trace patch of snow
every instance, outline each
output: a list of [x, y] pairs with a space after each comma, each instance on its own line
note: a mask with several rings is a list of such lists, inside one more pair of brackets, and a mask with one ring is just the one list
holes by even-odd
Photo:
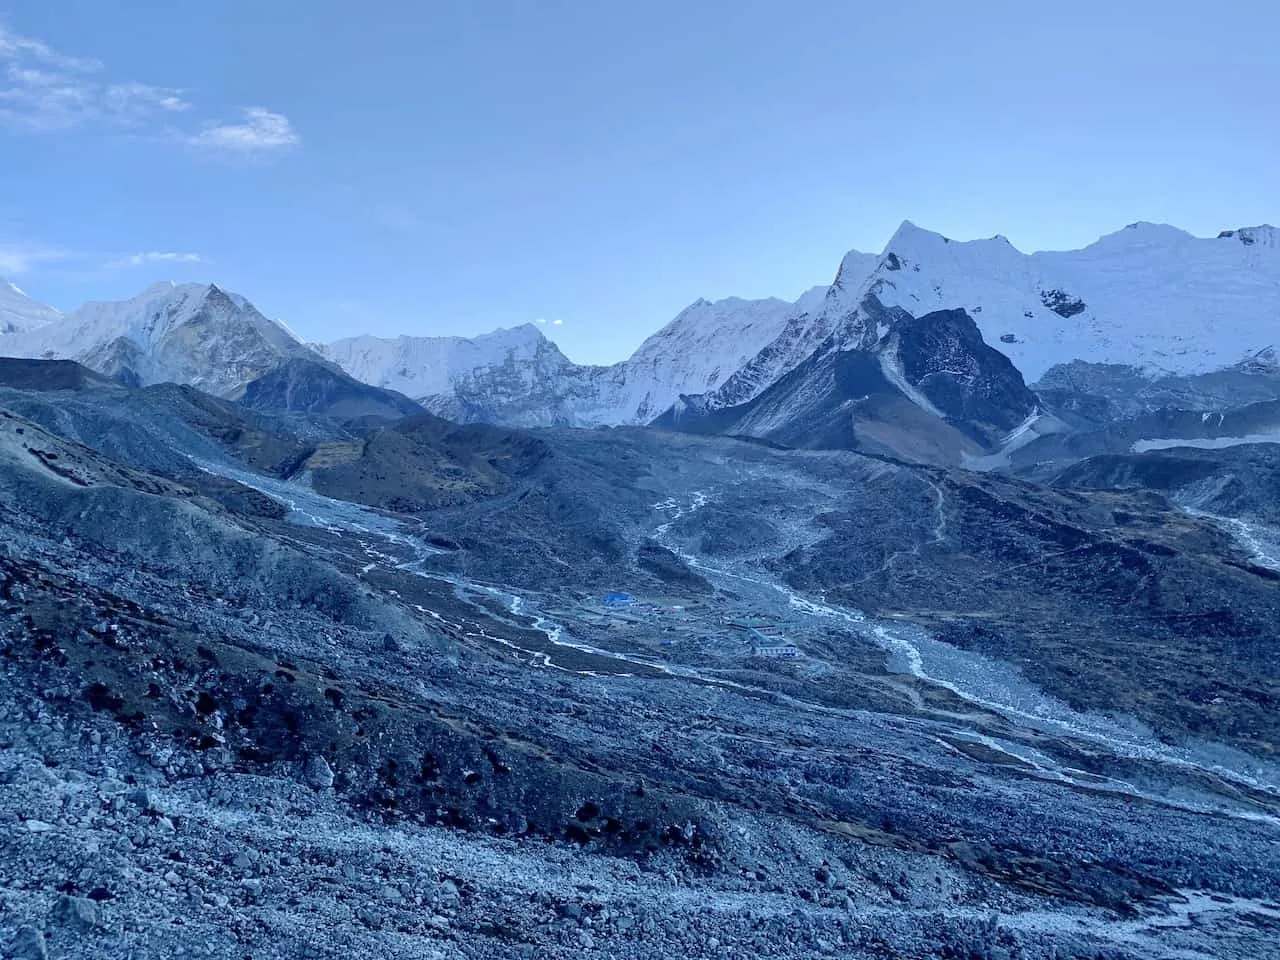
[[1202, 449], [1222, 449], [1240, 445], [1266, 443], [1280, 443], [1280, 428], [1260, 433], [1230, 437], [1192, 438], [1161, 438], [1136, 440], [1131, 446], [1132, 452], [1138, 453], [1182, 447], [1188, 447]]
[[916, 405], [927, 412], [941, 419], [945, 419], [945, 415], [935, 407], [927, 397], [907, 380], [901, 364], [896, 336], [892, 343], [884, 350], [879, 353], [880, 367], [886, 379]]

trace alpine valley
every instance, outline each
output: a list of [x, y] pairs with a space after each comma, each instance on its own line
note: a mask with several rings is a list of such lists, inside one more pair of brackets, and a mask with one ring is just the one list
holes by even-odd
[[1265, 225], [1199, 239], [1169, 226], [1135, 223], [1079, 251], [1022, 254], [1003, 238], [958, 242], [904, 222], [880, 254], [847, 253], [830, 283], [794, 299], [696, 301], [615, 366], [575, 365], [533, 324], [471, 338], [359, 336], [313, 345], [220, 286], [159, 283], [131, 299], [59, 312], [0, 281], [0, 942], [16, 957], [499, 957], [1250, 958], [1274, 955], [1280, 929], [1280, 231]]

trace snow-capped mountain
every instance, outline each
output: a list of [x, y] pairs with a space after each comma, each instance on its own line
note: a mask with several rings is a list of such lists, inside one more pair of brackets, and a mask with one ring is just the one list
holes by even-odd
[[315, 348], [357, 379], [413, 396], [435, 413], [458, 420], [489, 420], [517, 426], [647, 424], [683, 394], [714, 389], [772, 340], [792, 317], [804, 314], [823, 298], [827, 288], [815, 288], [793, 303], [778, 299], [697, 301], [647, 340], [626, 360], [608, 367], [574, 364], [532, 324], [473, 338], [447, 337], [349, 338]]
[[215, 285], [159, 283], [126, 301], [88, 303], [75, 311], [52, 322], [0, 337], [0, 354], [17, 357], [73, 359], [98, 372], [132, 385], [147, 385], [169, 381], [192, 385], [218, 396], [237, 397], [245, 385], [290, 358], [318, 359], [282, 326], [264, 317], [244, 297], [226, 292]]
[[1267, 226], [1228, 231], [1212, 239], [1197, 238], [1173, 227], [1138, 222], [1079, 251], [1020, 253], [1003, 237], [959, 243], [904, 221], [879, 257], [853, 252], [846, 256], [823, 302], [811, 315], [793, 318], [775, 340], [700, 403], [709, 410], [745, 404], [798, 365], [832, 336], [842, 347], [871, 347], [884, 332], [871, 324], [862, 305], [868, 296], [917, 316], [941, 310], [965, 309], [976, 322], [984, 340], [1008, 356], [1030, 384], [1055, 368], [1074, 363], [1120, 365], [1146, 380], [1210, 373], [1240, 365], [1274, 365], [1274, 350], [1280, 342], [1280, 230]]
[[361, 336], [315, 346], [316, 351], [359, 380], [413, 397], [433, 412], [457, 421], [488, 421], [523, 426], [566, 424], [576, 422], [565, 401], [590, 368], [577, 367], [531, 324], [474, 337], [411, 337], [383, 338]]
[[[951, 464], [993, 461], [1042, 435], [1140, 415], [1173, 401], [1183, 409], [1220, 411], [1280, 396], [1280, 232], [1268, 226], [1226, 232], [1204, 240], [1171, 227], [1139, 222], [1078, 251], [1021, 254], [1004, 237], [958, 243], [905, 222], [878, 257], [849, 253], [817, 310], [791, 318], [779, 336], [717, 389], [705, 395], [682, 396], [658, 421], [685, 430], [746, 434], [795, 445], [849, 446]], [[1024, 384], [1041, 381], [1039, 397]]]
[[1280, 343], [1280, 231], [1270, 225], [1227, 232], [1208, 240], [1167, 225], [1135, 223], [1078, 251], [1020, 253], [1004, 237], [965, 242], [952, 241], [907, 222], [894, 235], [865, 289], [887, 306], [899, 306], [915, 315], [941, 309], [964, 308], [972, 314], [988, 343], [996, 344], [1018, 367], [1029, 382], [1036, 382], [1052, 367], [1072, 360], [1133, 366], [1151, 377], [1205, 373], [1230, 367]]
[[25, 332], [54, 323], [63, 317], [61, 312], [54, 308], [34, 300], [15, 284], [0, 277], [0, 336], [15, 333]]
[[717, 388], [775, 338], [792, 318], [808, 315], [827, 293], [827, 287], [814, 287], [793, 303], [774, 298], [762, 300], [726, 299], [714, 302], [699, 300], [687, 308], [662, 329], [648, 338], [621, 366], [625, 372], [623, 379], [632, 389], [632, 396], [645, 392], [635, 407], [646, 422], [668, 405], [680, 393], [701, 392]]

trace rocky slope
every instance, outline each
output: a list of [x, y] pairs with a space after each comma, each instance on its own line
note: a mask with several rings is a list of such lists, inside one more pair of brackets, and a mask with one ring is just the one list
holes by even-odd
[[976, 324], [963, 310], [941, 311], [917, 318], [898, 308], [885, 308], [870, 294], [839, 330], [831, 334], [811, 355], [760, 394], [739, 405], [718, 407], [708, 398], [683, 398], [669, 413], [655, 421], [655, 425], [692, 432], [754, 437], [796, 447], [855, 449], [917, 461], [953, 465], [967, 463], [1007, 447], [1040, 418], [1040, 404], [1006, 356], [984, 343]]
[[877, 258], [854, 252], [846, 257], [824, 301], [810, 320], [792, 324], [756, 358], [704, 400], [712, 408], [736, 405], [751, 399], [805, 359], [833, 334], [846, 345], [865, 340], [868, 319], [859, 309], [870, 294], [885, 306], [899, 307], [916, 316], [947, 309], [965, 309], [978, 325], [985, 341], [1009, 357], [1028, 383], [1034, 383], [1062, 364], [1107, 365], [1128, 372], [1143, 385], [1171, 376], [1187, 377], [1240, 367], [1253, 374], [1276, 374], [1271, 332], [1280, 307], [1280, 233], [1268, 226], [1228, 232], [1214, 239], [1200, 239], [1170, 227], [1139, 222], [1078, 251], [1021, 254], [1004, 237], [959, 243], [905, 221]]

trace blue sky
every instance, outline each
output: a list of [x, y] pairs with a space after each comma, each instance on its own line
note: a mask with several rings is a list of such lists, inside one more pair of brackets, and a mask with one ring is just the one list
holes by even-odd
[[1022, 250], [1079, 246], [1137, 219], [1170, 222], [1202, 235], [1280, 218], [1280, 95], [1274, 67], [1280, 14], [1273, 2], [896, 2], [597, 2], [593, 0], [378, 0], [229, 0], [200, 4], [154, 0], [0, 0], [0, 273], [65, 310], [85, 300], [128, 296], [158, 279], [217, 280], [314, 340], [356, 333], [472, 334], [538, 319], [574, 360], [617, 360], [696, 297], [795, 295], [830, 278], [845, 249], [879, 250], [903, 218], [960, 239], [1004, 233]]

